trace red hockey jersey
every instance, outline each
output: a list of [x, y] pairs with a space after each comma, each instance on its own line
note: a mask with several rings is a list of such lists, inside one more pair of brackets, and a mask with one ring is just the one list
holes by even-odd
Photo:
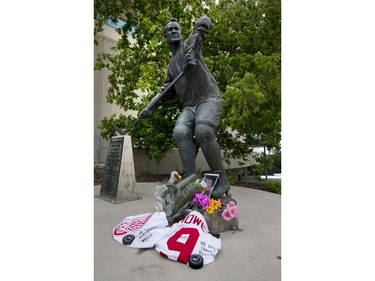
[[165, 212], [150, 212], [152, 213], [140, 214], [142, 215], [129, 216], [123, 219], [113, 230], [113, 238], [120, 243], [128, 246], [134, 248], [153, 248], [156, 242], [165, 237], [170, 233], [170, 228], [166, 227], [168, 223]]
[[208, 233], [208, 229], [207, 224], [202, 214], [193, 210], [189, 215], [179, 222], [172, 225], [169, 235], [156, 242], [155, 249], [160, 255], [172, 260], [187, 264], [191, 255], [196, 254], [202, 256], [204, 265], [214, 262], [216, 256], [221, 248], [221, 238], [217, 238]]

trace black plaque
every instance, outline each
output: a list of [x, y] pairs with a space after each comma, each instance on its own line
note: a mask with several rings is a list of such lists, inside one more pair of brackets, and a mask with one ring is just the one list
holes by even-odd
[[116, 199], [118, 188], [119, 177], [121, 164], [122, 154], [123, 149], [124, 137], [117, 137], [115, 138], [111, 138], [105, 166], [103, 179], [100, 192], [100, 196], [109, 199]]

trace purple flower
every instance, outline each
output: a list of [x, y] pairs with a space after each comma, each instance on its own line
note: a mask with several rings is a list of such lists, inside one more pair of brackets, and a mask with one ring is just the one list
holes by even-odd
[[208, 208], [210, 204], [210, 200], [209, 200], [208, 196], [207, 196], [203, 194], [195, 194], [193, 199], [192, 202], [195, 205], [197, 205], [204, 211]]

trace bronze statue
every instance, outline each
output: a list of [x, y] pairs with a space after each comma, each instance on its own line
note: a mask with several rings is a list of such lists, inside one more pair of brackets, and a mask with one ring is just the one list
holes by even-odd
[[[169, 45], [172, 55], [168, 68], [167, 76], [160, 91], [140, 114], [140, 118], [150, 118], [159, 105], [172, 96], [177, 96], [182, 107], [182, 111], [176, 122], [173, 132], [174, 138], [177, 144], [183, 168], [183, 172], [184, 178], [196, 173], [195, 157], [196, 158], [197, 145], [200, 147], [212, 172], [220, 175], [219, 180], [212, 193], [213, 198], [223, 198], [224, 194], [227, 194], [230, 187], [226, 174], [222, 159], [221, 151], [215, 135], [219, 123], [222, 110], [222, 102], [218, 86], [212, 74], [207, 67], [202, 56], [201, 50], [207, 34], [211, 26], [211, 21], [206, 15], [197, 20], [194, 26], [194, 30], [187, 39], [183, 42], [179, 23], [176, 19], [171, 19], [164, 29], [164, 36]], [[166, 92], [167, 86], [172, 86]]]

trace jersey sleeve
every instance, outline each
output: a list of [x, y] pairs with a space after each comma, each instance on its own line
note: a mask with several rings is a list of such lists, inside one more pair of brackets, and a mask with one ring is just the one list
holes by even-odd
[[[152, 212], [139, 215], [126, 217], [115, 226], [112, 232], [114, 240], [129, 247], [134, 248], [153, 248], [158, 241], [164, 237], [169, 235], [170, 231], [170, 227], [167, 227], [168, 223], [166, 216], [164, 212]], [[127, 237], [132, 239], [128, 243], [124, 243], [124, 238], [126, 241]]]

